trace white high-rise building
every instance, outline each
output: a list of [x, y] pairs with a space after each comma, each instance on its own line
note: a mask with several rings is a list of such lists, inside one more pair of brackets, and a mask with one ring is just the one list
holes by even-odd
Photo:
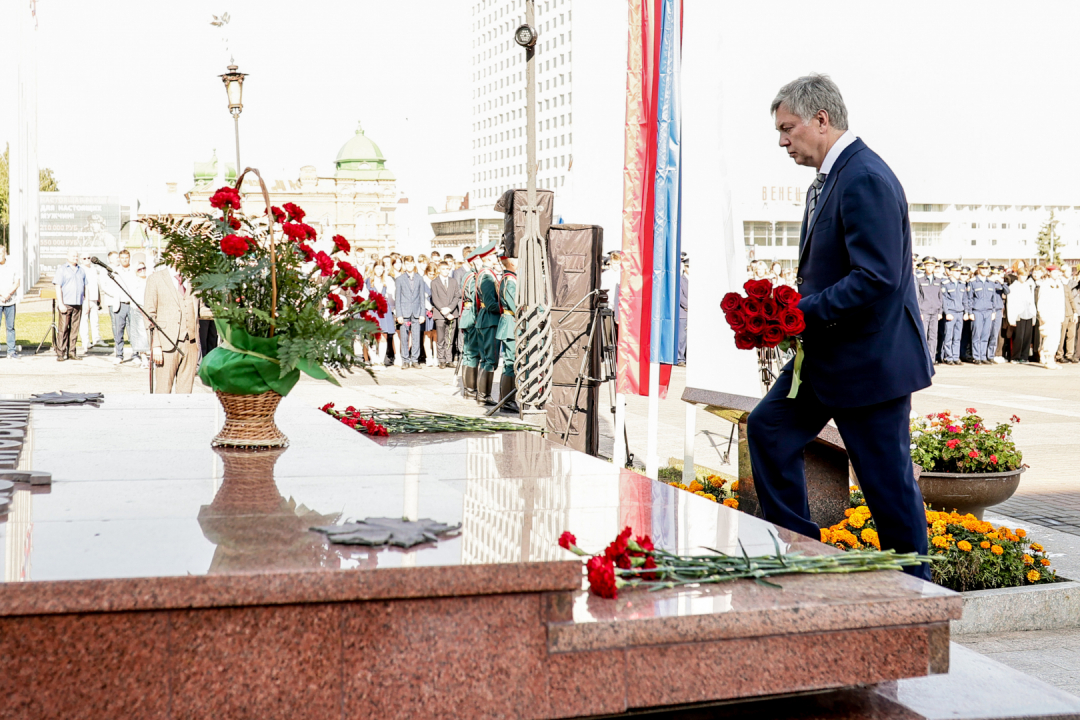
[[[536, 46], [538, 187], [555, 190], [555, 216], [566, 222], [599, 224], [605, 227], [606, 246], [617, 247], [621, 242], [620, 231], [627, 44], [626, 4], [617, 0], [536, 0], [535, 26], [540, 35]], [[489, 209], [506, 189], [526, 186], [525, 52], [513, 39], [514, 30], [525, 21], [525, 0], [478, 0], [473, 3], [472, 42], [472, 165], [470, 206]]]

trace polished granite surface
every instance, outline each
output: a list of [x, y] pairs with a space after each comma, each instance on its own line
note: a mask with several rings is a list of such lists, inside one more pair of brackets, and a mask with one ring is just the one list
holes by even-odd
[[[580, 589], [576, 558], [556, 545], [562, 531], [574, 531], [581, 547], [598, 552], [626, 524], [673, 552], [701, 552], [705, 546], [727, 553], [772, 554], [774, 535], [784, 552], [829, 553], [835, 550], [755, 518], [549, 442], [534, 433], [416, 435], [370, 440], [315, 409], [286, 397], [276, 421], [292, 442], [288, 449], [255, 454], [211, 449], [210, 442], [224, 418], [213, 395], [189, 396], [110, 396], [102, 407], [36, 407], [27, 448], [32, 468], [52, 471], [55, 484], [46, 495], [20, 488], [11, 513], [0, 517], [4, 582], [0, 587], [0, 613], [31, 612], [40, 599], [4, 592], [57, 581], [153, 578], [237, 578], [319, 572], [329, 580], [356, 576], [335, 571], [435, 568], [487, 578], [475, 592], [515, 592], [511, 575], [550, 577], [547, 583], [519, 586], [518, 591]], [[608, 602], [579, 591], [549, 614], [554, 626], [645, 618], [708, 616], [751, 609], [773, 623], [790, 607], [817, 608], [798, 617], [801, 627], [870, 626], [886, 609], [911, 622], [939, 621], [953, 594], [895, 572], [860, 575], [782, 578], [783, 591], [746, 582], [657, 593], [634, 592]], [[308, 527], [378, 516], [424, 518], [463, 525], [459, 536], [405, 550], [333, 545]], [[552, 633], [553, 650], [618, 645], [627, 638], [587, 631]], [[712, 627], [672, 628], [672, 632], [735, 634], [753, 631], [714, 621]], [[131, 608], [170, 606], [141, 584]], [[221, 604], [201, 597], [176, 601], [180, 605]], [[116, 596], [115, 585], [91, 585], [105, 595]], [[279, 602], [321, 599], [285, 593]], [[74, 606], [60, 602], [43, 611], [61, 612]], [[254, 594], [263, 600], [274, 589], [267, 585]], [[347, 591], [339, 587], [323, 599], [337, 598]]]

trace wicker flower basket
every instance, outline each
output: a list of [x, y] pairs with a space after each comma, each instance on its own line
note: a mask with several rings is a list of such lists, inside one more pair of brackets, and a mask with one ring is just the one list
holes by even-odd
[[289, 443], [288, 438], [279, 430], [274, 422], [274, 415], [282, 396], [272, 390], [256, 395], [241, 395], [217, 391], [217, 396], [225, 411], [226, 419], [224, 426], [212, 442], [212, 446], [223, 447], [257, 448], [270, 447], [287, 447]]

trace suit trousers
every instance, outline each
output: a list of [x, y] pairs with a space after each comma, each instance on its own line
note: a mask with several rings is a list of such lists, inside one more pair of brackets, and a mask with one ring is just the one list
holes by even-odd
[[79, 328], [79, 336], [85, 352], [89, 350], [90, 346], [101, 341], [101, 336], [99, 320], [99, 312], [97, 304], [92, 301], [82, 306], [82, 317]]
[[944, 343], [941, 350], [942, 360], [947, 362], [952, 361], [959, 360], [960, 354], [960, 346], [963, 327], [963, 322], [960, 314], [955, 314], [952, 320], [946, 320]]
[[451, 347], [453, 339], [449, 331], [452, 320], [436, 318], [435, 324], [437, 343], [437, 359], [439, 364], [450, 364], [452, 361], [452, 356]]
[[[928, 548], [925, 514], [921, 492], [915, 479], [910, 454], [909, 416], [912, 396], [906, 395], [874, 405], [852, 408], [835, 408], [824, 405], [805, 379], [795, 400], [786, 398], [791, 386], [792, 372], [787, 368], [748, 417], [747, 435], [754, 485], [765, 520], [812, 538], [819, 538], [819, 529], [810, 516], [804, 467], [804, 450], [831, 418], [835, 420], [877, 527], [882, 549], [925, 554]], [[904, 568], [906, 573], [930, 580], [930, 568], [925, 565]]]
[[1075, 353], [1076, 325], [1071, 318], [1064, 321], [1062, 325], [1059, 345], [1057, 355], [1066, 360], [1071, 358]]
[[979, 361], [989, 359], [992, 355], [992, 351], [988, 353], [990, 338], [992, 331], [993, 324], [991, 317], [993, 310], [973, 310], [974, 318], [972, 337], [972, 353], [975, 361]]
[[938, 314], [923, 314], [922, 319], [926, 333], [928, 347], [936, 360], [936, 356], [938, 343]]
[[991, 331], [988, 344], [987, 353], [987, 358], [992, 360], [996, 357], [1002, 357], [1002, 336], [1001, 332], [1002, 328], [1003, 320], [1002, 316], [1004, 311], [1000, 309], [994, 311], [995, 316], [991, 323]]
[[67, 309], [58, 313], [59, 317], [57, 335], [56, 355], [63, 358], [76, 355], [76, 348], [77, 334], [82, 312], [81, 306], [67, 306]]
[[1030, 356], [1033, 334], [1033, 319], [1018, 319], [1014, 330], [1011, 359], [1013, 361], [1024, 362], [1028, 362]]
[[154, 394], [167, 394], [171, 393], [184, 394], [191, 393], [199, 361], [198, 344], [196, 340], [183, 340], [178, 343], [178, 350], [168, 351], [163, 350], [163, 365], [154, 365]]
[[111, 320], [116, 352], [116, 357], [123, 359], [124, 349], [124, 329], [128, 329], [129, 341], [131, 332], [130, 327], [130, 317], [131, 307], [129, 303], [124, 302], [119, 304], [119, 309], [115, 311], [111, 311]]
[[409, 318], [405, 317], [398, 329], [401, 346], [402, 362], [417, 362], [420, 354], [421, 337], [424, 324], [423, 318]]

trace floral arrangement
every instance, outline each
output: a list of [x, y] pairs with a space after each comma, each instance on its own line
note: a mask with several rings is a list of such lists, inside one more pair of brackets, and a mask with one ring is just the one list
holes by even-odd
[[689, 585], [712, 584], [742, 579], [752, 579], [761, 584], [773, 587], [781, 587], [765, 579], [776, 575], [803, 573], [843, 573], [895, 569], [932, 561], [932, 557], [913, 554], [897, 554], [892, 551], [868, 550], [842, 554], [808, 555], [798, 552], [782, 554], [776, 537], [772, 536], [776, 555], [754, 556], [729, 556], [715, 551], [709, 555], [677, 555], [656, 547], [648, 535], [631, 538], [633, 533], [627, 526], [603, 552], [592, 556], [577, 546], [576, 537], [568, 531], [561, 534], [558, 542], [559, 546], [582, 557], [589, 557], [586, 568], [591, 591], [604, 598], [616, 598], [619, 589], [627, 586], [657, 589]]
[[664, 481], [669, 485], [719, 503], [734, 509], [738, 509], [737, 493], [738, 489], [738, 480], [734, 480], [730, 484], [721, 476], [714, 474], [709, 474], [697, 478], [688, 486], [679, 480]]
[[[220, 392], [248, 395], [273, 390], [284, 396], [299, 378], [299, 372], [337, 383], [333, 373], [342, 374], [365, 364], [354, 352], [354, 340], [362, 341], [378, 330], [378, 320], [387, 310], [386, 300], [376, 292], [364, 293], [364, 278], [344, 257], [352, 250], [346, 238], [334, 235], [328, 253], [313, 247], [318, 238], [315, 229], [304, 222], [305, 212], [293, 203], [271, 208], [263, 185], [267, 209], [263, 215], [250, 216], [243, 213], [241, 196], [235, 188], [222, 187], [214, 193], [209, 202], [221, 215], [201, 213], [179, 218], [163, 216], [140, 220], [148, 227], [162, 234], [168, 243], [162, 255], [166, 263], [190, 281], [203, 302], [213, 312], [222, 343], [201, 362], [199, 377]], [[276, 226], [282, 239], [271, 241]]]
[[975, 408], [968, 408], [963, 416], [954, 415], [948, 410], [913, 419], [910, 424], [911, 440], [911, 455], [913, 462], [929, 472], [953, 472], [957, 473], [1000, 472], [1015, 470], [1022, 466], [1022, 453], [1016, 447], [1012, 437], [1012, 425], [1020, 423], [1020, 418], [1014, 414], [1008, 423], [1000, 423], [992, 429], [987, 427]]
[[350, 405], [343, 411], [337, 410], [334, 403], [327, 403], [320, 409], [358, 432], [374, 436], [386, 436], [391, 433], [428, 433], [517, 431], [524, 430], [539, 431], [538, 427], [521, 423], [425, 411], [397, 409], [358, 409]]
[[[930, 555], [942, 561], [931, 565], [934, 583], [959, 591], [977, 590], [1057, 582], [1056, 572], [1048, 568], [1051, 564], [1042, 545], [1028, 539], [1023, 529], [1014, 530], [1004, 526], [996, 528], [989, 522], [980, 521], [971, 514], [964, 515], [926, 510], [926, 516]], [[846, 518], [832, 527], [821, 529], [821, 541], [849, 551], [859, 551], [869, 547], [880, 549], [880, 543], [874, 520], [859, 491], [852, 492], [852, 507], [845, 511]]]
[[789, 398], [797, 396], [804, 352], [797, 336], [805, 329], [805, 319], [798, 305], [801, 295], [791, 287], [784, 285], [774, 287], [768, 279], [755, 280], [751, 279], [744, 284], [745, 296], [735, 292], [726, 293], [721, 302], [721, 309], [729, 325], [735, 333], [735, 346], [740, 349], [766, 349], [777, 348], [783, 352], [794, 346], [796, 352], [794, 370]]

